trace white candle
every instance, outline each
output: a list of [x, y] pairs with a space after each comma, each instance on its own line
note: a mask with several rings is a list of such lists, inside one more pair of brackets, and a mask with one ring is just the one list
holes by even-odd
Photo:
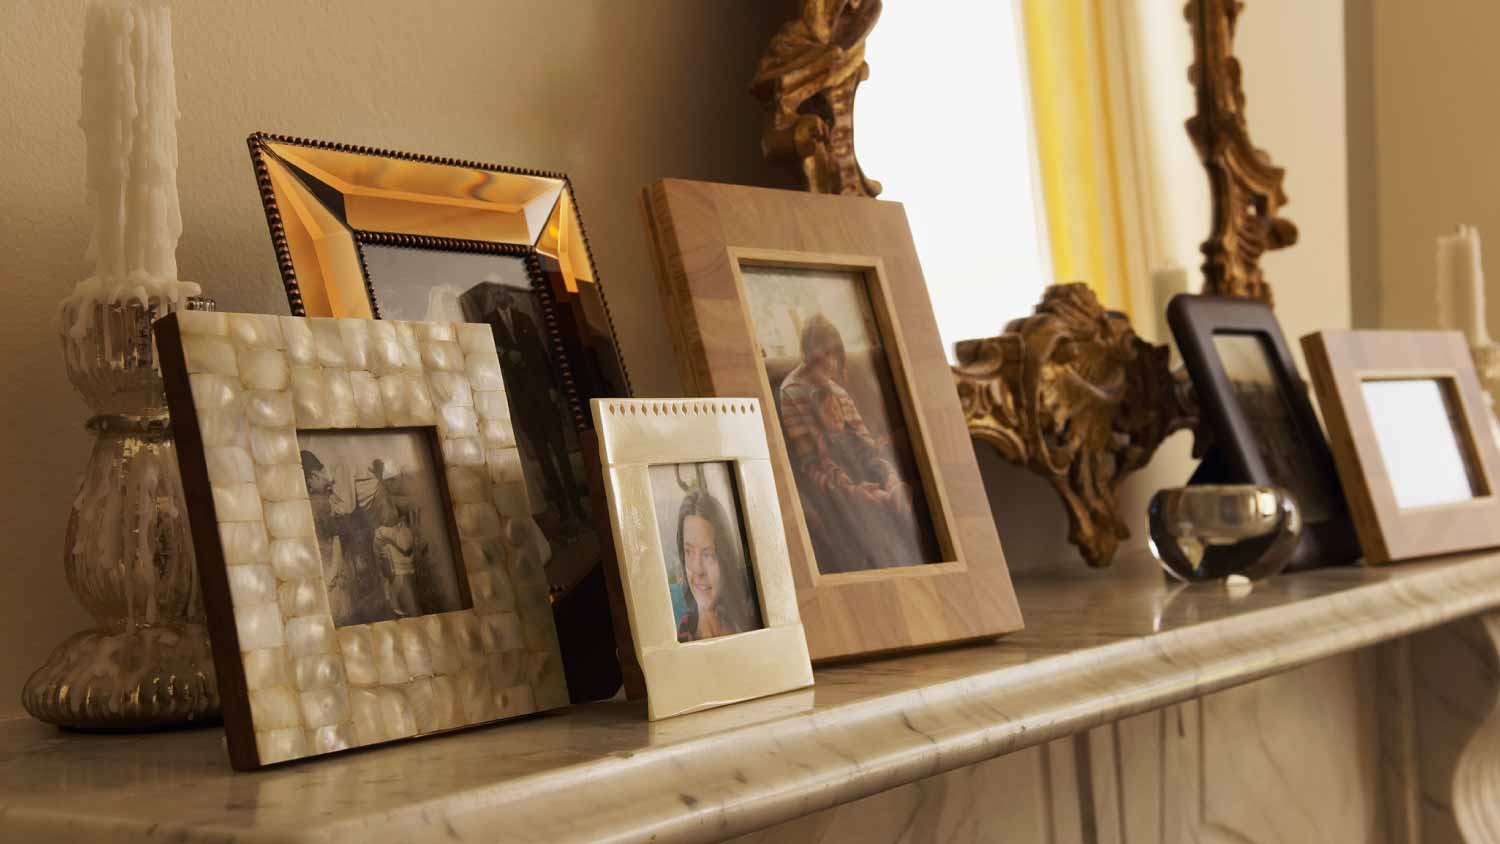
[[1169, 266], [1151, 271], [1153, 294], [1159, 308], [1164, 308], [1173, 296], [1188, 292], [1189, 281], [1187, 272], [1184, 268], [1177, 266]]
[[1478, 230], [1471, 226], [1460, 225], [1454, 234], [1439, 237], [1437, 245], [1438, 305], [1440, 326], [1446, 329], [1463, 331], [1471, 346], [1485, 346], [1491, 343], [1486, 321], [1485, 284]]
[[138, 301], [144, 306], [180, 302], [200, 292], [198, 285], [178, 280], [175, 254], [182, 227], [176, 178], [177, 148], [175, 125], [178, 116], [172, 50], [170, 11], [163, 0], [89, 0], [85, 12], [85, 33], [82, 72], [82, 127], [87, 145], [85, 179], [93, 224], [89, 253], [95, 265], [92, 276], [78, 283], [62, 305], [62, 318], [67, 335], [76, 340], [88, 331], [96, 305]]
[[1152, 294], [1155, 304], [1157, 340], [1164, 343], [1172, 336], [1166, 313], [1167, 305], [1174, 296], [1189, 292], [1189, 277], [1186, 269], [1173, 265], [1151, 271]]

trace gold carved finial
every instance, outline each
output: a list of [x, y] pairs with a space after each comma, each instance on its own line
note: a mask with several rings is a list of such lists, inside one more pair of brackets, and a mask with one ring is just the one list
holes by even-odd
[[1236, 23], [1244, 4], [1238, 0], [1189, 0], [1184, 11], [1193, 33], [1196, 54], [1188, 75], [1196, 90], [1197, 113], [1185, 124], [1208, 174], [1212, 199], [1212, 231], [1202, 246], [1205, 294], [1254, 298], [1271, 304], [1273, 296], [1259, 264], [1263, 252], [1290, 246], [1297, 241], [1297, 227], [1279, 214], [1288, 200], [1282, 188], [1285, 170], [1272, 164], [1269, 154], [1250, 143], [1247, 126], [1240, 64], [1231, 51]]
[[869, 74], [864, 55], [865, 41], [880, 15], [882, 0], [802, 0], [800, 14], [785, 24], [772, 39], [759, 64], [751, 89], [769, 110], [771, 119], [762, 136], [763, 153], [771, 160], [791, 164], [800, 172], [804, 185], [810, 192], [877, 197], [882, 185], [866, 177], [856, 159], [853, 137], [853, 111], [856, 88]]
[[1159, 444], [1175, 431], [1196, 427], [1197, 404], [1184, 375], [1169, 369], [1169, 348], [1139, 339], [1123, 315], [1105, 310], [1086, 283], [1049, 286], [1032, 316], [1012, 321], [1001, 336], [958, 343], [954, 375], [970, 436], [994, 447], [1002, 456], [1047, 478], [1062, 499], [1069, 517], [1069, 538], [1092, 567], [1109, 566], [1121, 540], [1130, 536], [1118, 504], [1118, 490], [1125, 477], [1146, 465]]

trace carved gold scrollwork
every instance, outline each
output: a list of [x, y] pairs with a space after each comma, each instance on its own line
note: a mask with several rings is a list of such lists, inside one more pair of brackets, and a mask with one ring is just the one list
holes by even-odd
[[864, 43], [880, 14], [882, 0], [803, 0], [800, 13], [777, 31], [760, 62], [751, 90], [765, 105], [771, 114], [761, 142], [767, 158], [795, 166], [809, 192], [877, 197], [882, 185], [866, 176], [856, 160], [853, 136], [853, 111], [856, 88], [870, 73], [864, 58]]
[[1212, 230], [1202, 247], [1205, 294], [1252, 298], [1271, 303], [1273, 295], [1259, 264], [1262, 253], [1295, 244], [1298, 233], [1295, 224], [1279, 215], [1288, 200], [1282, 188], [1285, 170], [1272, 164], [1269, 154], [1250, 143], [1246, 119], [1240, 65], [1232, 52], [1234, 32], [1243, 4], [1240, 0], [1189, 0], [1184, 12], [1192, 30], [1195, 44], [1195, 60], [1188, 73], [1196, 91], [1197, 113], [1185, 124], [1208, 174], [1212, 199]]
[[1047, 477], [1063, 500], [1070, 522], [1069, 538], [1092, 567], [1108, 566], [1121, 540], [1130, 536], [1116, 501], [1123, 478], [1145, 465], [1168, 434], [1197, 425], [1197, 406], [1185, 377], [1169, 370], [1169, 348], [1140, 340], [1123, 315], [1105, 310], [1086, 283], [1049, 286], [1032, 316], [1013, 321], [1001, 336], [958, 343], [954, 374], [970, 435], [996, 448], [1003, 457]]

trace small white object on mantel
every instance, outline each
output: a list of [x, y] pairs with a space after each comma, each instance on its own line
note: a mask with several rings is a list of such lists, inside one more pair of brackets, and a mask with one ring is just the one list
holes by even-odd
[[96, 306], [133, 302], [181, 305], [188, 297], [200, 294], [199, 285], [177, 279], [176, 248], [182, 229], [177, 182], [178, 149], [175, 124], [179, 116], [175, 86], [170, 11], [164, 0], [89, 0], [85, 12], [85, 39], [82, 69], [82, 116], [80, 122], [86, 138], [86, 187], [94, 226], [88, 254], [94, 261], [94, 274], [78, 283], [61, 305], [60, 322], [66, 338], [77, 343], [90, 330]]
[[1484, 276], [1481, 253], [1480, 236], [1475, 226], [1459, 225], [1455, 234], [1439, 236], [1437, 243], [1438, 306], [1440, 326], [1445, 329], [1463, 331], [1471, 347], [1489, 346], [1492, 342], [1487, 328]]

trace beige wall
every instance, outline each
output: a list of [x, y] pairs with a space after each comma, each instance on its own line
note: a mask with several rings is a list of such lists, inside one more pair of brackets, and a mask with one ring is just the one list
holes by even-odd
[[[287, 312], [244, 142], [254, 129], [566, 171], [572, 176], [637, 387], [643, 394], [676, 394], [678, 387], [636, 200], [639, 189], [662, 175], [754, 183], [770, 181], [757, 148], [761, 113], [745, 89], [779, 12], [758, 0], [651, 0], [539, 3], [522, 0], [389, 0], [174, 2], [184, 230], [179, 252], [182, 277], [201, 283], [225, 310]], [[89, 621], [67, 591], [60, 559], [66, 513], [88, 451], [84, 404], [67, 384], [51, 319], [56, 302], [89, 270], [82, 167], [84, 143], [78, 122], [82, 0], [10, 0], [0, 12], [0, 119], [6, 129], [0, 155], [0, 231], [5, 235], [0, 316], [0, 371], [7, 399], [0, 403], [0, 475], [4, 480], [0, 517], [5, 569], [0, 586], [0, 717], [18, 712], [20, 685], [54, 644]]]
[[1500, 85], [1500, 62], [1495, 59], [1492, 37], [1500, 28], [1500, 5], [1450, 0], [1411, 3], [1350, 0], [1351, 20], [1358, 14], [1365, 23], [1368, 79], [1364, 82], [1372, 133], [1358, 142], [1374, 145], [1372, 175], [1377, 208], [1371, 234], [1361, 245], [1373, 272], [1356, 283], [1356, 291], [1379, 301], [1378, 324], [1393, 328], [1419, 328], [1436, 326], [1435, 277], [1435, 239], [1461, 223], [1477, 225], [1488, 246], [1489, 277], [1488, 316], [1493, 326], [1500, 317], [1500, 269], [1496, 257], [1500, 242], [1500, 158], [1495, 152], [1500, 113], [1494, 106], [1495, 91]]

